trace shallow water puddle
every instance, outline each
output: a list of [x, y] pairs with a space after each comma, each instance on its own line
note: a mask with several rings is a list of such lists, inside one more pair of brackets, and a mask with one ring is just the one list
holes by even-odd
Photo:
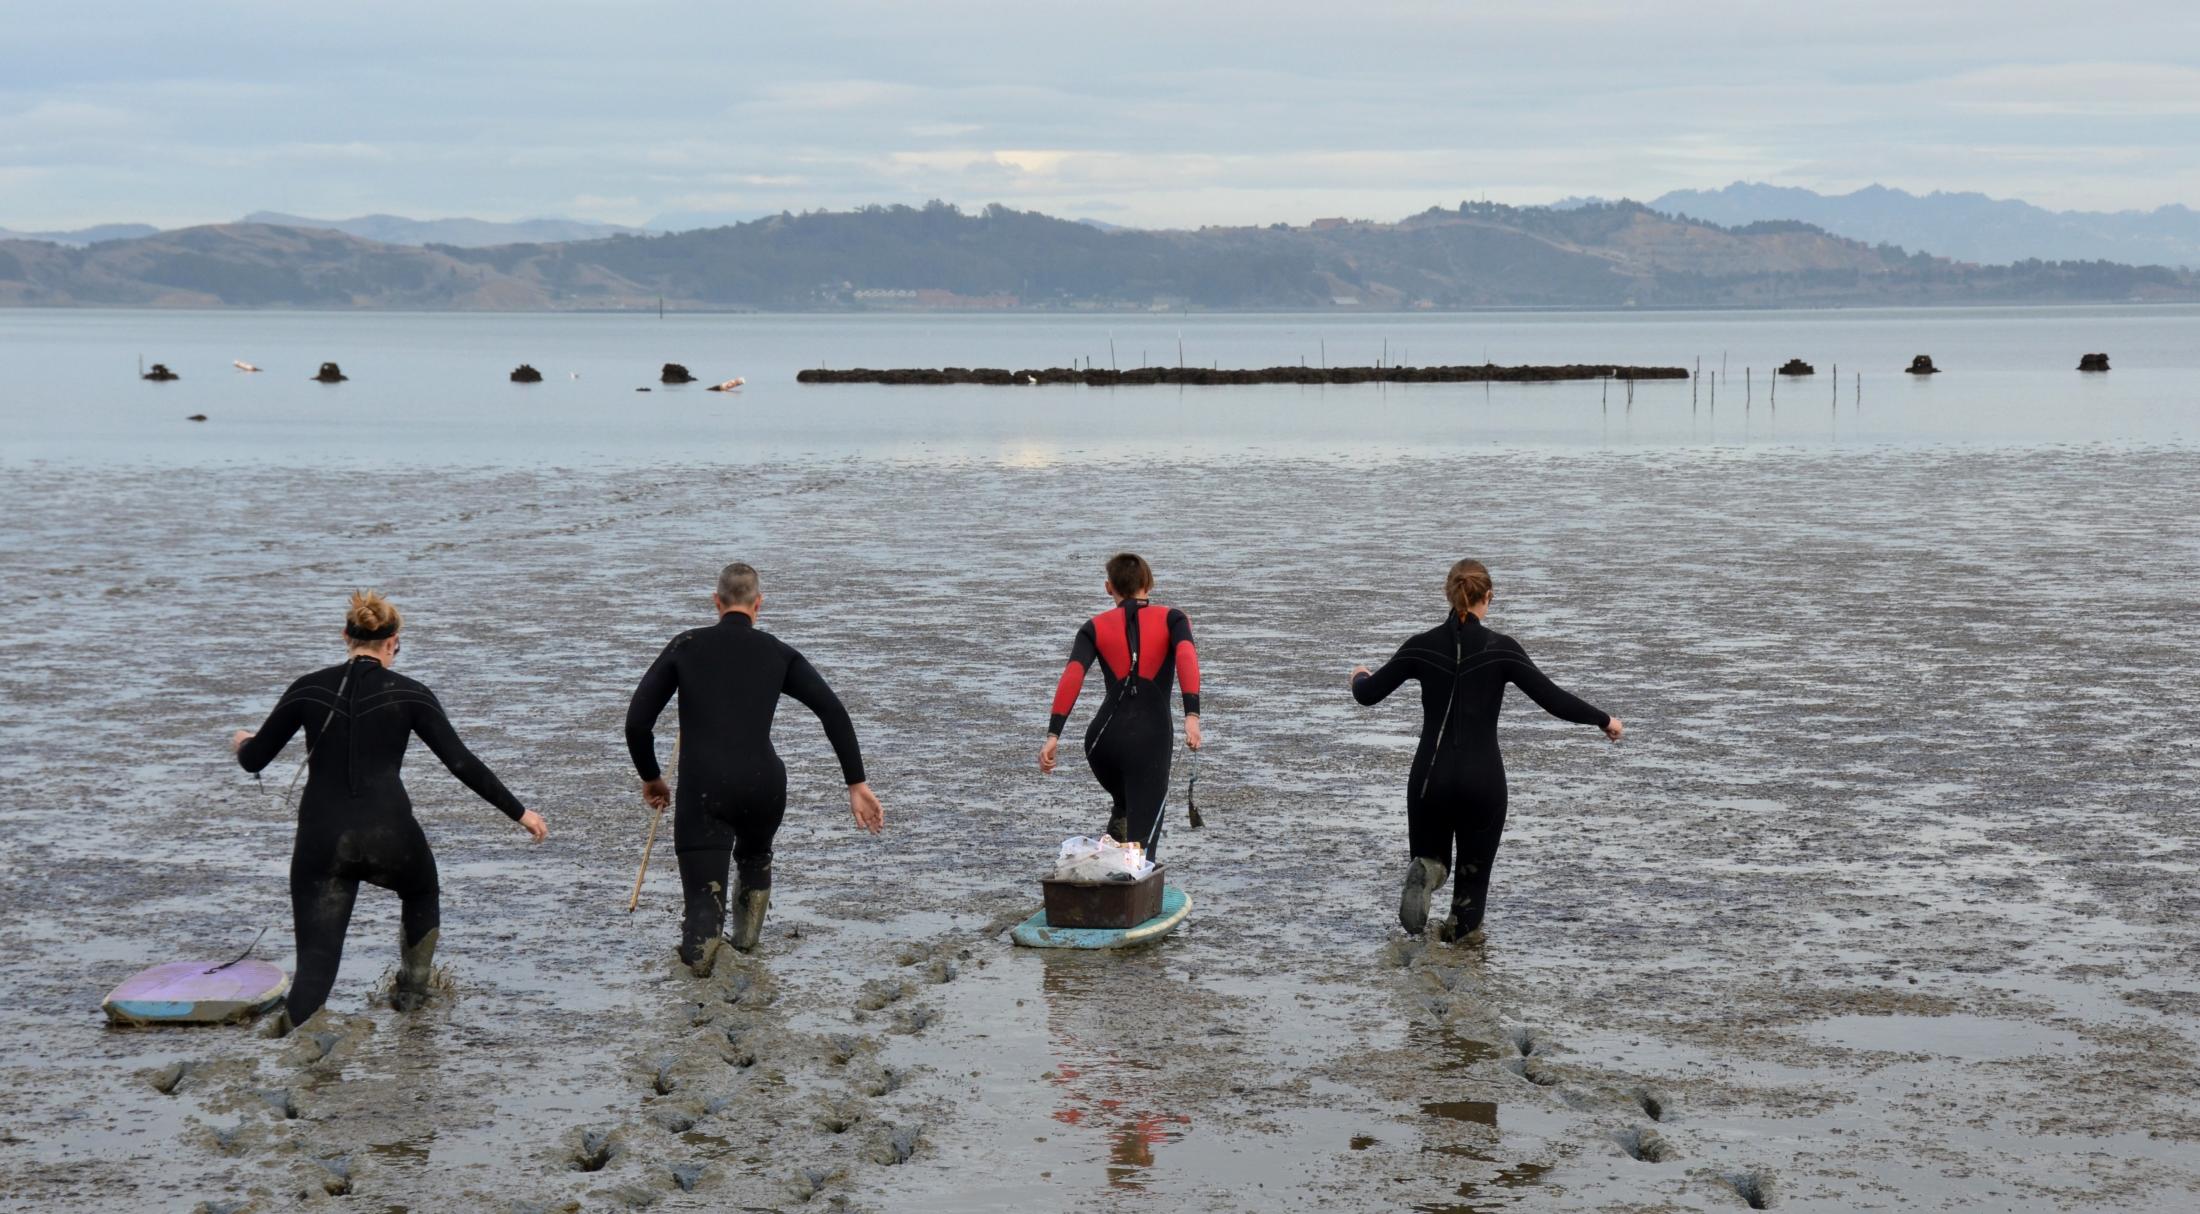
[[1937, 1016], [1897, 1014], [1889, 1015], [1856, 1014], [1829, 1018], [1797, 1029], [1797, 1034], [1814, 1041], [1845, 1048], [1900, 1054], [1934, 1054], [1973, 1062], [2075, 1052], [2087, 1047], [2073, 1034], [2036, 1024], [1967, 1014]]

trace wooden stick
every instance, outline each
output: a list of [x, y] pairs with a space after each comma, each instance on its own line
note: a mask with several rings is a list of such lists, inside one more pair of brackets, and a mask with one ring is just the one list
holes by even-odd
[[636, 910], [643, 882], [649, 865], [658, 825], [664, 811], [660, 809], [654, 814], [649, 826], [645, 843], [645, 850], [633, 889], [627, 910], [630, 914]]
[[[655, 835], [664, 810], [660, 807], [654, 813], [646, 835], [644, 852], [627, 909], [628, 913], [633, 913], [638, 905], [639, 896], [650, 861], [653, 850]], [[674, 768], [678, 765], [681, 735], [676, 733], [675, 748], [673, 758]]]

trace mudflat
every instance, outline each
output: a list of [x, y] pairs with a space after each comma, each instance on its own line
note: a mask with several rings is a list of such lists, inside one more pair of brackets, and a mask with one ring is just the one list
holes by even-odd
[[[12, 1210], [566, 1209], [2187, 1210], [2200, 1200], [2200, 822], [2195, 819], [2200, 658], [2199, 456], [2183, 446], [1561, 451], [1327, 462], [1258, 456], [1194, 464], [835, 460], [590, 470], [171, 470], [15, 465], [0, 482], [0, 697], [0, 966], [12, 1003], [0, 1049], [0, 1208]], [[445, 886], [440, 998], [408, 1017], [376, 1002], [396, 959], [396, 899], [364, 891], [328, 1019], [279, 1042], [242, 1030], [109, 1030], [97, 1001], [120, 978], [159, 959], [228, 955], [270, 924], [262, 955], [287, 965], [288, 756], [256, 783], [224, 751], [299, 672], [334, 661], [344, 592], [384, 588], [408, 615], [401, 669], [433, 686], [469, 743], [552, 828], [539, 848], [416, 750], [408, 781]], [[662, 840], [639, 913], [623, 913], [646, 823], [618, 729], [631, 684], [670, 634], [708, 619], [710, 575], [731, 558], [764, 571], [767, 625], [809, 656], [850, 705], [889, 818], [883, 840], [854, 829], [815, 721], [789, 702], [777, 728], [793, 791], [764, 947], [700, 980], [673, 964], [677, 890]], [[1017, 950], [1007, 941], [1060, 837], [1100, 828], [1105, 806], [1073, 755], [1050, 781], [1034, 769], [1053, 677], [1117, 547], [1153, 560], [1159, 598], [1192, 613], [1207, 685], [1200, 833], [1172, 806], [1166, 857], [1199, 908], [1168, 942], [1118, 955]], [[1491, 624], [1518, 637], [1552, 677], [1628, 721], [1619, 747], [1512, 697], [1502, 731], [1513, 796], [1485, 946], [1422, 945], [1395, 927], [1412, 706], [1356, 707], [1345, 674], [1440, 618], [1443, 566], [1462, 554], [1488, 561], [1498, 586]]]

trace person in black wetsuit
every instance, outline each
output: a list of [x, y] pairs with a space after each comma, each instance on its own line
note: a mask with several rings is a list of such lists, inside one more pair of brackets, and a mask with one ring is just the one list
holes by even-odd
[[1495, 731], [1507, 683], [1518, 686], [1552, 716], [1601, 728], [1613, 743], [1623, 736], [1622, 722], [1557, 686], [1535, 666], [1519, 642], [1484, 625], [1493, 588], [1486, 566], [1464, 559], [1453, 566], [1445, 584], [1451, 611], [1444, 623], [1407, 641], [1380, 670], [1357, 667], [1350, 678], [1353, 695], [1361, 705], [1376, 705], [1410, 678], [1420, 681], [1425, 724], [1409, 777], [1407, 805], [1411, 856], [1400, 905], [1400, 922], [1409, 933], [1420, 934], [1426, 926], [1430, 901], [1456, 863], [1452, 913], [1438, 933], [1443, 940], [1476, 942], [1485, 915], [1488, 885], [1507, 810], [1507, 783]]
[[1199, 666], [1188, 619], [1182, 611], [1149, 602], [1154, 577], [1145, 559], [1125, 552], [1107, 563], [1107, 588], [1116, 606], [1086, 622], [1076, 634], [1067, 664], [1058, 680], [1045, 741], [1038, 762], [1043, 773], [1051, 773], [1056, 766], [1061, 733], [1078, 698], [1089, 666], [1099, 660], [1107, 692], [1086, 730], [1084, 749], [1092, 771], [1113, 802], [1107, 833], [1119, 841], [1140, 843], [1149, 859], [1156, 856], [1162, 835], [1162, 813], [1174, 751], [1174, 726], [1167, 693], [1172, 680], [1181, 687], [1187, 747], [1197, 752], [1202, 746]]
[[[841, 766], [856, 823], [876, 835], [883, 827], [883, 808], [867, 781], [853, 724], [838, 698], [810, 663], [791, 646], [755, 626], [763, 601], [756, 569], [737, 562], [722, 570], [712, 600], [720, 616], [716, 625], [684, 632], [671, 641], [644, 675], [631, 700], [625, 728], [630, 755], [642, 780], [644, 804], [661, 811], [675, 796], [656, 759], [653, 728], [674, 693], [679, 695], [678, 789], [673, 832], [685, 903], [680, 957], [703, 974], [713, 965], [729, 905], [734, 912], [733, 947], [752, 951], [759, 939], [769, 898], [773, 841], [786, 807], [786, 770], [771, 743], [771, 726], [781, 694], [792, 696], [819, 716]], [[738, 885], [727, 891], [728, 871], [738, 866]]]
[[236, 731], [230, 743], [242, 768], [256, 774], [272, 762], [301, 727], [307, 735], [307, 781], [298, 805], [299, 823], [290, 869], [297, 961], [285, 1008], [289, 1025], [301, 1024], [323, 1005], [334, 983], [359, 884], [363, 881], [393, 891], [402, 899], [401, 955], [391, 1003], [409, 1011], [425, 1000], [439, 931], [439, 887], [435, 861], [399, 774], [410, 737], [417, 734], [455, 776], [541, 841], [548, 831], [540, 814], [526, 809], [461, 741], [435, 697], [425, 686], [390, 669], [399, 651], [400, 613], [382, 594], [363, 591], [352, 596], [344, 630], [347, 662], [302, 676], [290, 686], [257, 732]]

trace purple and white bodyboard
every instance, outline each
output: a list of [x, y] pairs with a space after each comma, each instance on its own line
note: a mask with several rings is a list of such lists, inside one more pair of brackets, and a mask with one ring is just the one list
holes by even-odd
[[213, 960], [173, 962], [151, 967], [129, 978], [107, 995], [102, 1006], [112, 1023], [129, 1026], [226, 1024], [250, 1019], [278, 1004], [287, 992], [289, 980], [280, 967], [265, 961], [247, 959], [225, 967]]

